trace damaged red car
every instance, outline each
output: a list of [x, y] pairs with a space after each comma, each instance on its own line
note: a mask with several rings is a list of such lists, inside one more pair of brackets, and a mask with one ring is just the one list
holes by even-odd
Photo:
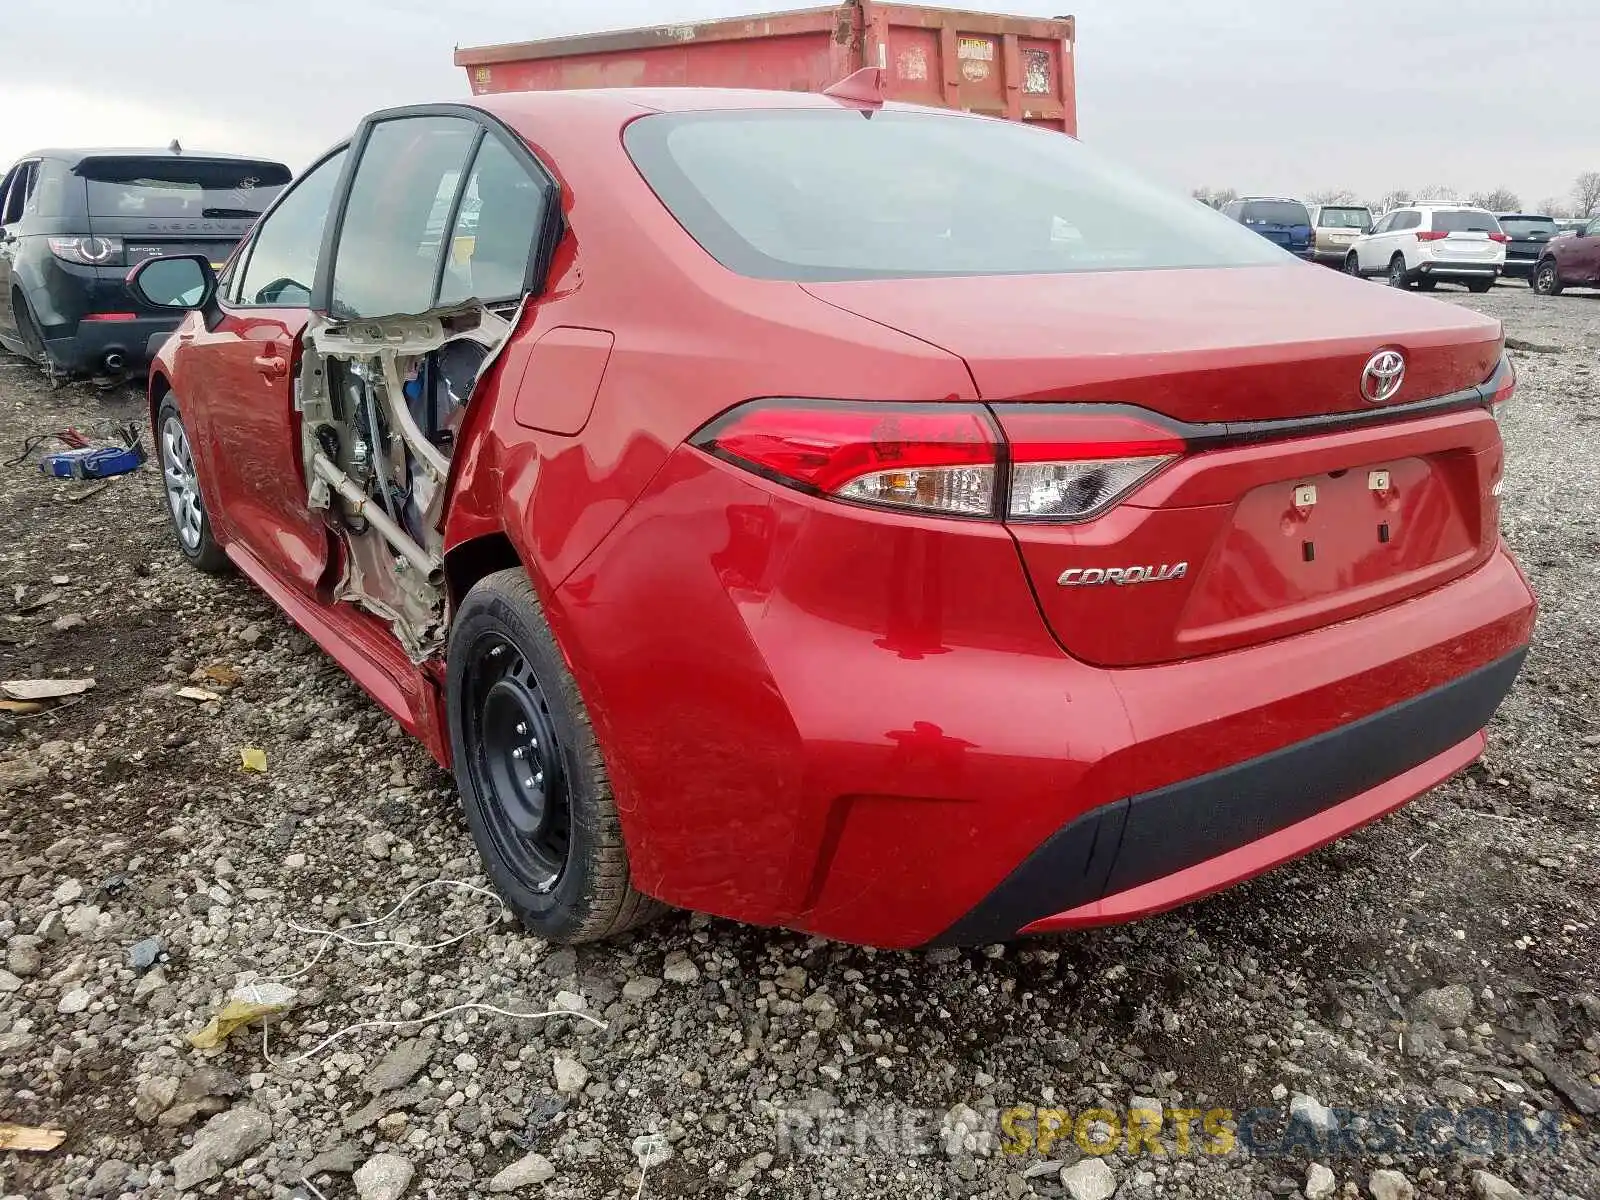
[[1260, 873], [1379, 817], [1472, 764], [1529, 645], [1536, 602], [1498, 534], [1504, 460], [1496, 413], [1515, 387], [1497, 321], [1307, 266], [1225, 217], [1136, 180], [1069, 137], [983, 117], [815, 95], [682, 89], [511, 94], [376, 114], [286, 190], [217, 278], [202, 257], [148, 260], [129, 279], [145, 300], [190, 311], [152, 369], [149, 399], [178, 549], [201, 570], [237, 569], [257, 583], [454, 775], [488, 875], [531, 932], [569, 943], [618, 933], [669, 904], [884, 947], [983, 943], [1154, 914]]

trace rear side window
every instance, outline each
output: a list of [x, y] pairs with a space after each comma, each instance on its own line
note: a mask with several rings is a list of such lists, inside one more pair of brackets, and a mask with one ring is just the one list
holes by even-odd
[[1247, 201], [1243, 204], [1239, 220], [1248, 225], [1267, 225], [1310, 226], [1309, 212], [1304, 205], [1290, 201]]
[[1495, 233], [1502, 232], [1498, 220], [1490, 212], [1478, 210], [1442, 210], [1432, 213], [1432, 230], [1442, 232], [1472, 232]]
[[473, 121], [454, 117], [432, 116], [390, 119], [375, 126], [366, 141], [351, 188], [335, 258], [332, 282], [332, 314], [342, 318], [424, 312], [431, 308], [454, 203], [480, 130]]
[[461, 302], [471, 298], [489, 301], [519, 296], [525, 288], [542, 206], [542, 188], [498, 138], [486, 137], [475, 157], [450, 235], [438, 301], [441, 305]]
[[20, 164], [10, 173], [7, 186], [0, 190], [0, 224], [8, 225], [20, 221], [26, 212], [31, 213], [31, 205], [37, 182], [38, 162], [32, 161]]
[[89, 218], [215, 219], [244, 219], [258, 217], [292, 179], [287, 167], [274, 162], [190, 159], [177, 157], [86, 158], [75, 170], [86, 182]]
[[1070, 137], [1002, 121], [951, 115], [882, 111], [866, 121], [855, 111], [777, 110], [652, 115], [632, 122], [625, 133], [626, 147], [647, 181], [684, 228], [721, 264], [750, 277], [804, 281], [1262, 265], [1284, 263], [1284, 251], [1217, 212], [1125, 173]]
[[1554, 219], [1550, 218], [1516, 216], [1498, 218], [1503, 231], [1511, 238], [1525, 240], [1536, 238], [1553, 238], [1557, 232], [1557, 225]]
[[1326, 228], [1364, 229], [1371, 221], [1370, 212], [1364, 208], [1340, 208], [1324, 207], [1318, 214], [1318, 227]]

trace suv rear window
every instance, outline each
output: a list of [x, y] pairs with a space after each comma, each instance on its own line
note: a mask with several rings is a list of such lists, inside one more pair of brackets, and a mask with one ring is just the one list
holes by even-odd
[[1369, 210], [1363, 208], [1342, 208], [1324, 207], [1318, 214], [1318, 226], [1322, 228], [1339, 228], [1364, 229], [1372, 220]]
[[1070, 137], [1001, 121], [965, 116], [883, 111], [866, 120], [854, 110], [765, 110], [651, 115], [628, 125], [625, 146], [649, 184], [691, 236], [725, 267], [750, 277], [804, 281], [1267, 265], [1284, 262], [1282, 250], [1203, 205], [1125, 174]]
[[1502, 231], [1496, 218], [1490, 212], [1478, 210], [1442, 210], [1432, 213], [1432, 230], [1443, 232], [1472, 232], [1495, 233]]
[[1554, 218], [1530, 216], [1500, 217], [1499, 222], [1503, 231], [1510, 237], [1516, 239], [1527, 239], [1542, 235], [1547, 238], [1553, 238], [1559, 230]]
[[1272, 224], [1294, 226], [1310, 226], [1310, 215], [1304, 205], [1291, 201], [1249, 201], [1242, 204], [1239, 219], [1246, 224]]
[[248, 219], [259, 215], [291, 179], [289, 168], [274, 162], [150, 157], [85, 159], [75, 171], [86, 180], [90, 217], [221, 219]]

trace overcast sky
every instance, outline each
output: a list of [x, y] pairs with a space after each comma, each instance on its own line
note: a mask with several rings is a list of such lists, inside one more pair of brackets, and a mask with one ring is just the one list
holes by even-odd
[[[952, 0], [961, 7], [1044, 16], [1076, 11], [1081, 136], [1179, 188], [1208, 186], [1291, 195], [1346, 186], [1372, 199], [1391, 189], [1442, 185], [1468, 192], [1506, 185], [1528, 205], [1567, 194], [1578, 172], [1600, 169], [1600, 0], [1076, 0]], [[452, 64], [452, 47], [809, 6], [750, 0], [117, 0], [2, 0], [0, 32], [8, 49], [0, 73], [0, 164], [42, 144], [183, 144], [279, 157], [298, 169], [375, 107], [468, 95], [465, 74]]]

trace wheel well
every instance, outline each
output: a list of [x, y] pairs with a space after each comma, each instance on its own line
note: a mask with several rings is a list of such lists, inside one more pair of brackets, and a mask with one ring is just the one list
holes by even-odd
[[510, 539], [503, 533], [493, 533], [461, 543], [445, 554], [446, 587], [452, 612], [458, 609], [467, 594], [478, 581], [498, 571], [523, 565]]
[[169, 381], [160, 371], [152, 370], [149, 377], [148, 388], [148, 408], [149, 426], [153, 442], [158, 435], [157, 424], [160, 406], [172, 389]]

